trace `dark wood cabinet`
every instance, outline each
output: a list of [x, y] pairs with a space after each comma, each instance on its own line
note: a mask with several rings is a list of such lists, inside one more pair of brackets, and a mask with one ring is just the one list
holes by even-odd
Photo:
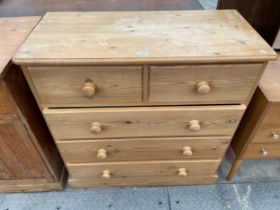
[[219, 0], [217, 9], [234, 9], [238, 10], [241, 14], [259, 33], [271, 46], [274, 41], [279, 30], [280, 22], [280, 1], [278, 0], [223, 0]]
[[1, 41], [0, 46], [1, 50], [0, 55], [0, 68], [1, 72], [0, 85], [0, 192], [37, 191], [62, 190], [64, 185], [65, 175], [64, 165], [56, 148], [52, 137], [49, 131], [37, 104], [29, 88], [20, 68], [12, 64], [10, 60], [14, 53], [29, 33], [36, 25], [40, 17], [27, 17], [25, 18], [6, 18], [0, 20], [0, 35]]

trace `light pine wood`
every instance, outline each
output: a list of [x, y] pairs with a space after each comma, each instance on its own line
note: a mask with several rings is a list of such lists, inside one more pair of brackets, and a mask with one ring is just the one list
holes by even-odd
[[188, 176], [184, 177], [174, 176], [168, 176], [146, 177], [138, 177], [120, 178], [107, 180], [101, 179], [103, 180], [97, 179], [86, 179], [84, 178], [80, 179], [76, 179], [70, 178], [69, 181], [69, 186], [73, 188], [87, 188], [92, 187], [96, 188], [96, 187], [100, 188], [109, 187], [126, 187], [137, 186], [141, 187], [154, 186], [161, 186], [184, 185], [196, 185], [203, 184], [201, 185], [209, 184], [213, 184], [217, 183], [218, 179], [217, 175], [213, 176]]
[[[141, 178], [143, 179], [151, 177], [155, 179], [158, 177], [180, 177], [179, 173], [180, 173], [179, 169], [184, 167], [186, 173], [191, 177], [200, 176], [214, 176], [221, 160], [195, 160], [193, 161], [164, 161], [134, 162], [103, 163], [81, 164], [67, 164], [67, 167], [71, 175], [71, 178], [82, 179], [80, 178], [98, 180], [102, 183], [108, 179], [108, 181], [117, 179], [125, 181], [126, 178]], [[102, 177], [105, 173], [106, 178]]]
[[219, 61], [223, 62], [234, 61], [263, 61], [273, 59], [277, 56], [271, 48], [254, 30], [242, 17], [239, 13], [233, 10], [221, 11], [181, 11], [119, 12], [79, 12], [67, 13], [63, 12], [47, 13], [39, 24], [15, 56], [13, 61], [19, 64], [60, 64], [81, 63], [85, 64], [116, 63], [136, 63], [138, 62], [159, 63], [186, 62], [215, 62]]
[[21, 65], [25, 75], [70, 173], [70, 185], [76, 187], [137, 186], [168, 185], [203, 183], [212, 183], [217, 180], [216, 171], [240, 120], [263, 72], [268, 60], [276, 58], [275, 53], [237, 12], [230, 11], [191, 11], [127, 12], [47, 13], [14, 58], [14, 62]]
[[257, 63], [253, 64], [244, 64], [212, 65], [201, 65], [159, 66], [150, 66], [150, 83], [149, 102], [182, 102], [196, 104], [204, 103], [205, 104], [215, 104], [238, 103], [247, 103], [247, 101], [255, 89], [254, 85], [257, 81], [257, 77], [262, 74], [262, 63]]
[[66, 163], [89, 163], [98, 162], [102, 163], [107, 162], [129, 161], [152, 160], [165, 160], [176, 159], [180, 160], [193, 159], [221, 159], [230, 141], [230, 137], [188, 137], [190, 138], [183, 137], [181, 138], [175, 137], [169, 138], [143, 138], [121, 139], [95, 140], [59, 141], [57, 143], [59, 149]]
[[[104, 66], [89, 66], [85, 67], [81, 66], [53, 67], [44, 66], [44, 67], [32, 66], [25, 70], [25, 74], [38, 101], [42, 107], [66, 107], [64, 106], [78, 107], [126, 105], [134, 106], [147, 105], [160, 105], [169, 104], [173, 105], [182, 104], [214, 104], [237, 103], [247, 103], [256, 87], [257, 83], [263, 71], [264, 63], [254, 63], [250, 64], [204, 65], [151, 66], [149, 71], [149, 66], [138, 66], [133, 67], [123, 66], [108, 67]], [[198, 91], [205, 91], [205, 86], [208, 92], [202, 94]], [[205, 81], [199, 80], [202, 76]]]
[[0, 18], [0, 27], [1, 31], [0, 36], [0, 70], [0, 74], [1, 74], [16, 52], [20, 46], [30, 33], [33, 29], [38, 23], [41, 18], [42, 17], [36, 16], [33, 16], [29, 17], [22, 17], [4, 18]]
[[[69, 139], [116, 138], [135, 137], [168, 136], [207, 136], [212, 135], [229, 136], [233, 134], [246, 107], [245, 105], [230, 105], [228, 106], [189, 106], [167, 107], [142, 107], [120, 108], [99, 108], [67, 109], [45, 109], [44, 113], [50, 129], [53, 135], [56, 140], [63, 139]], [[91, 126], [92, 122], [99, 122], [102, 126], [102, 132], [97, 134], [91, 132]], [[200, 130], [192, 130], [190, 123], [193, 119], [199, 121]]]
[[49, 66], [41, 67], [36, 66], [34, 67], [28, 67], [28, 72], [29, 74], [40, 101], [43, 104], [54, 106], [93, 106], [107, 105], [107, 106], [138, 103], [141, 103], [142, 99], [142, 66], [105, 66], [101, 67], [95, 66], [87, 66], [47, 67]]

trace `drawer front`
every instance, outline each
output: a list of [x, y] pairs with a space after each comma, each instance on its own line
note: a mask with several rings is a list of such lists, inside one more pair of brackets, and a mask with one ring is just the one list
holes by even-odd
[[198, 159], [217, 159], [222, 158], [229, 143], [230, 139], [229, 137], [209, 137], [205, 138], [201, 137], [197, 138], [193, 137], [194, 138], [159, 138], [119, 139], [101, 140], [79, 141], [61, 141], [57, 142], [58, 147], [66, 163], [82, 163], [103, 162], [126, 161], [153, 160]]
[[267, 143], [268, 144], [262, 143], [264, 144], [257, 143], [259, 144], [250, 144], [245, 153], [244, 154], [244, 158], [250, 159], [273, 158], [280, 158], [280, 143], [275, 143], [271, 144]]
[[280, 143], [280, 105], [278, 104], [273, 104], [269, 109], [264, 118], [259, 126], [257, 131], [252, 140], [253, 143]]
[[252, 143], [280, 143], [280, 123], [277, 127], [275, 126], [261, 127], [263, 128], [258, 129], [258, 130], [254, 136], [252, 140]]
[[191, 104], [217, 104], [240, 103], [246, 103], [253, 90], [256, 80], [262, 68], [262, 64], [235, 64], [231, 65], [195, 65], [173, 66], [150, 66], [150, 77], [149, 100], [151, 102], [167, 102]]
[[63, 139], [72, 139], [115, 138], [135, 137], [170, 136], [207, 136], [212, 135], [227, 136], [231, 136], [234, 132], [245, 109], [245, 105], [231, 105], [227, 106], [200, 106], [192, 107], [188, 106], [170, 107], [142, 107], [120, 108], [107, 108], [75, 109], [48, 109], [44, 110], [46, 120], [53, 135], [56, 140]]
[[174, 178], [179, 177], [183, 179], [188, 177], [199, 176], [214, 176], [219, 165], [220, 161], [218, 160], [205, 160], [203, 161], [160, 161], [138, 162], [122, 162], [118, 163], [82, 164], [68, 164], [67, 167], [72, 178], [76, 179], [85, 178], [85, 179], [89, 178], [96, 179], [102, 181], [108, 181], [116, 179], [135, 178], [141, 178], [145, 179], [145, 177], [167, 177]]
[[88, 66], [64, 67], [58, 66], [60, 67], [28, 67], [29, 72], [36, 90], [40, 98], [40, 103], [50, 106], [96, 106], [126, 104], [138, 103], [142, 101], [142, 66], [129, 67], [125, 66], [113, 67], [96, 67]]

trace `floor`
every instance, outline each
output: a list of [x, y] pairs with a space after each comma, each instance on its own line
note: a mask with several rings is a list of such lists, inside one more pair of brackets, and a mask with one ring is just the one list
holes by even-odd
[[230, 150], [223, 161], [219, 171], [220, 183], [215, 185], [180, 186], [172, 187], [129, 188], [95, 189], [72, 189], [68, 188], [63, 192], [24, 193], [0, 194], [0, 210], [203, 210], [205, 209], [218, 210], [280, 210], [280, 161], [276, 159], [274, 160], [255, 160], [245, 161], [231, 183], [227, 182], [225, 178], [230, 168], [231, 156]]
[[60, 192], [12, 194], [4, 194], [0, 195], [0, 210], [190, 210], [201, 210], [205, 209], [218, 210], [280, 210], [280, 182], [264, 182], [262, 183], [240, 184], [223, 184], [204, 186], [165, 187], [153, 188], [136, 188], [114, 189], [104, 189], [76, 190], [68, 189], [64, 192]]

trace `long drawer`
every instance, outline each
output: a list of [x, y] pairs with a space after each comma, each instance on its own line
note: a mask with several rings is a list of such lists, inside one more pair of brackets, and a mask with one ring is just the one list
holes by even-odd
[[131, 178], [139, 178], [144, 179], [148, 177], [155, 177], [153, 178], [162, 177], [176, 178], [180, 177], [182, 179], [188, 179], [188, 177], [203, 176], [214, 176], [221, 160], [206, 160], [202, 161], [164, 161], [134, 162], [105, 163], [83, 164], [66, 164], [69, 171], [71, 178], [78, 179], [84, 178], [87, 179], [93, 179], [100, 180], [100, 182], [109, 182], [112, 180], [123, 180]]
[[168, 66], [150, 66], [150, 79], [149, 98], [149, 102], [167, 102], [193, 104], [216, 104], [239, 103], [246, 103], [253, 90], [255, 82], [262, 68], [262, 63], [256, 64], [243, 64], [221, 65], [223, 64], [215, 65], [186, 65], [176, 66], [172, 65]]
[[70, 178], [68, 181], [70, 187], [77, 188], [101, 187], [124, 187], [141, 186], [139, 187], [148, 186], [163, 186], [180, 185], [184, 185], [213, 184], [217, 183], [218, 178], [217, 174], [213, 176], [199, 176], [183, 177], [185, 178], [179, 177], [166, 176], [146, 177], [143, 178], [141, 177], [117, 178], [109, 180], [91, 179], [93, 178], [87, 179], [84, 178], [80, 179]]
[[143, 138], [121, 139], [97, 140], [62, 141], [57, 142], [58, 147], [66, 163], [81, 163], [104, 162], [126, 161], [155, 160], [199, 159], [221, 159], [230, 141], [230, 137], [205, 137], [179, 138], [173, 137], [171, 138]]
[[120, 108], [94, 108], [72, 109], [45, 109], [44, 112], [48, 125], [55, 139], [89, 139], [112, 138], [140, 137], [173, 136], [207, 136], [211, 135], [216, 136], [231, 136], [234, 132], [245, 109], [246, 105], [230, 105], [226, 106], [188, 106], [166, 107], [142, 107]]
[[63, 66], [56, 67], [54, 66], [31, 66], [27, 68], [32, 80], [33, 84], [41, 103], [51, 107], [62, 106], [106, 106], [141, 103], [142, 99], [142, 66]]

